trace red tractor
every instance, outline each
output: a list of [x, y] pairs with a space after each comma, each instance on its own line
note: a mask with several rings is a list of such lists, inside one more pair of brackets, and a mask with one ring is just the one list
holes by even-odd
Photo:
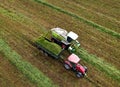
[[80, 60], [80, 59], [77, 55], [73, 54], [72, 54], [67, 58], [69, 59], [65, 61], [64, 67], [68, 70], [72, 69], [74, 72], [75, 70], [76, 76], [80, 78], [85, 76], [87, 71], [87, 67], [85, 66], [83, 66], [78, 63]]

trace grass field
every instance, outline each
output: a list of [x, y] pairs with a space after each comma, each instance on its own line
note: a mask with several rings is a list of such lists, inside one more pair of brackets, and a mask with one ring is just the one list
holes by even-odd
[[13, 86], [22, 87], [28, 86], [31, 87], [35, 87], [35, 84], [32, 84], [32, 83], [27, 80], [29, 79], [26, 79], [26, 78], [21, 72], [17, 70], [15, 66], [14, 66], [2, 55], [0, 55], [0, 72], [1, 70], [0, 75], [0, 86], [3, 87], [15, 87]]
[[[47, 0], [48, 2], [58, 6], [65, 9], [65, 10], [70, 11], [75, 14], [81, 17], [85, 18], [94, 22], [105, 27], [118, 32], [120, 33], [120, 28], [119, 30], [120, 24], [119, 18], [120, 19], [118, 15], [120, 14], [119, 7], [120, 9], [119, 4], [120, 6], [119, 2], [120, 3], [119, 1], [117, 1], [104, 0], [100, 1], [102, 0], [98, 0], [94, 1], [90, 0], [88, 2], [85, 0], [76, 0], [64, 1], [60, 0], [56, 2], [54, 1], [56, 0]], [[97, 6], [98, 5], [101, 7], [97, 8]], [[114, 5], [111, 5], [111, 3], [114, 3]], [[102, 2], [105, 1], [104, 2], [104, 3]], [[103, 3], [102, 5], [101, 2], [102, 3]], [[99, 5], [100, 3], [101, 5]], [[111, 16], [112, 15], [114, 16]]]
[[[21, 56], [24, 61], [30, 63], [31, 65], [28, 65], [28, 67], [32, 65], [41, 72], [46, 76], [46, 79], [50, 78], [54, 84], [56, 84], [61, 87], [68, 87], [66, 86], [75, 87], [87, 87], [85, 86], [94, 87], [119, 87], [120, 76], [120, 58], [119, 60], [120, 54], [120, 41], [119, 37], [120, 33], [119, 27], [120, 28], [119, 14], [120, 14], [119, 10], [120, 6], [118, 0], [109, 1], [111, 0], [95, 0], [97, 1], [89, 0], [91, 1], [85, 0], [72, 0], [68, 1], [62, 0], [57, 1], [53, 0], [27, 0], [29, 1], [21, 0], [2, 0], [0, 4], [0, 37], [5, 39], [3, 40], [8, 43], [4, 49], [9, 48], [8, 45], [17, 53]], [[70, 71], [66, 71], [61, 63], [49, 57], [45, 57], [44, 55], [40, 53], [38, 49], [37, 49], [28, 42], [33, 41], [45, 32], [54, 27], [59, 27], [64, 28], [69, 31], [71, 30], [79, 34], [79, 40], [81, 44], [81, 48], [78, 53], [81, 58], [81, 64], [88, 66], [88, 73], [86, 78], [80, 79], [76, 78], [74, 74]], [[33, 82], [37, 80], [31, 79], [26, 76], [27, 72], [23, 73], [15, 66], [11, 62], [6, 59], [10, 57], [8, 54], [7, 58], [2, 54], [5, 54], [5, 50], [4, 53], [0, 49], [0, 60], [4, 62], [0, 62], [0, 84], [5, 87], [7, 82], [9, 87], [21, 84], [22, 87], [24, 87], [27, 85], [31, 87], [36, 86]], [[4, 69], [4, 65], [9, 65], [8, 69]], [[42, 86], [46, 84], [47, 82], [38, 84]], [[112, 31], [112, 34], [103, 30]], [[12, 73], [7, 74], [7, 71], [9, 71]], [[15, 76], [12, 72], [16, 72]], [[17, 77], [21, 79], [19, 80], [16, 79]], [[43, 1], [45, 3], [39, 3]], [[19, 82], [14, 83], [17, 80]], [[95, 26], [92, 25], [95, 24]]]
[[23, 60], [22, 60], [21, 56], [14, 51], [11, 50], [11, 49], [3, 39], [0, 39], [0, 51], [4, 56], [5, 54], [5, 56], [13, 65], [17, 67], [17, 69], [21, 72], [32, 82], [37, 86], [39, 87], [43, 86], [42, 87], [50, 86], [48, 87], [54, 87], [54, 86], [50, 80], [46, 77], [45, 77], [43, 73], [42, 73], [36, 68], [30, 64], [30, 63]]

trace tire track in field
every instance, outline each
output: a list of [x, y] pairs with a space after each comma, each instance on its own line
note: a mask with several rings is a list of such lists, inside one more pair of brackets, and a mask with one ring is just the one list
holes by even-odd
[[70, 16], [75, 18], [81, 21], [82, 22], [86, 23], [87, 25], [95, 27], [96, 29], [100, 31], [108, 34], [115, 37], [120, 39], [120, 34], [114, 31], [100, 25], [96, 23], [86, 19], [77, 15], [73, 13], [68, 11], [56, 6], [44, 1], [40, 0], [32, 0], [38, 3], [42, 4], [50, 8], [58, 11]]

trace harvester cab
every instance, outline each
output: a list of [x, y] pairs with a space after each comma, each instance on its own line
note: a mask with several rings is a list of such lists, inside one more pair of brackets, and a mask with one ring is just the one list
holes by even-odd
[[83, 65], [79, 64], [80, 59], [77, 55], [73, 54], [71, 54], [68, 58], [68, 60], [66, 60], [64, 66], [67, 70], [72, 69], [74, 72], [75, 70], [76, 76], [80, 78], [80, 77], [84, 77], [85, 76], [87, 71], [87, 67], [85, 66], [81, 66]]
[[65, 30], [60, 28], [53, 28], [52, 30], [51, 28], [52, 38], [51, 36], [51, 41], [52, 41], [58, 44], [64, 49], [69, 49], [69, 51], [73, 52], [77, 49], [74, 49], [80, 46], [80, 44], [77, 40], [78, 36], [77, 34], [71, 31], [69, 33]]

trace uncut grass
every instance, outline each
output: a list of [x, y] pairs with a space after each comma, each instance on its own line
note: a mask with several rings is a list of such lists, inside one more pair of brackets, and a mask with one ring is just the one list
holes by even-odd
[[[78, 20], [73, 20], [73, 19], [63, 14], [50, 9], [44, 6], [38, 5], [40, 4], [35, 3], [36, 7], [35, 7], [33, 3], [31, 6], [31, 3], [27, 2], [26, 2], [28, 7], [26, 8], [27, 10], [25, 11], [30, 13], [28, 14], [35, 15], [32, 17], [31, 17], [35, 22], [40, 23], [46, 27], [46, 28], [50, 28], [58, 26], [66, 29], [69, 30], [79, 31], [80, 40], [82, 45], [88, 50], [92, 53], [98, 56], [102, 57], [106, 59], [113, 64], [117, 66], [119, 66], [119, 59], [118, 61], [119, 53], [119, 40], [117, 40], [114, 38], [103, 33], [98, 32], [98, 31], [93, 28], [86, 25], [82, 23], [77, 21]], [[37, 20], [33, 18], [35, 17], [34, 16], [36, 16]], [[31, 8], [32, 5], [33, 5], [34, 8]], [[26, 15], [29, 15], [25, 13], [23, 13]], [[23, 0], [22, 3], [25, 3]], [[37, 12], [40, 11], [39, 13]], [[44, 19], [44, 23], [43, 21]], [[64, 16], [61, 16], [62, 15]]]
[[111, 18], [111, 19], [106, 17], [106, 16], [101, 15], [97, 14], [97, 12], [91, 10], [90, 11], [88, 7], [87, 9], [85, 8], [84, 10], [83, 6], [82, 8], [80, 3], [76, 3], [76, 2], [72, 0], [70, 1], [65, 1], [61, 0], [57, 1], [53, 0], [48, 0], [46, 1], [52, 4], [62, 8], [63, 9], [70, 11], [75, 14], [79, 16], [81, 16], [87, 19], [97, 23], [110, 29], [120, 33], [120, 28], [119, 30], [120, 26], [120, 22], [118, 22], [114, 20]]

